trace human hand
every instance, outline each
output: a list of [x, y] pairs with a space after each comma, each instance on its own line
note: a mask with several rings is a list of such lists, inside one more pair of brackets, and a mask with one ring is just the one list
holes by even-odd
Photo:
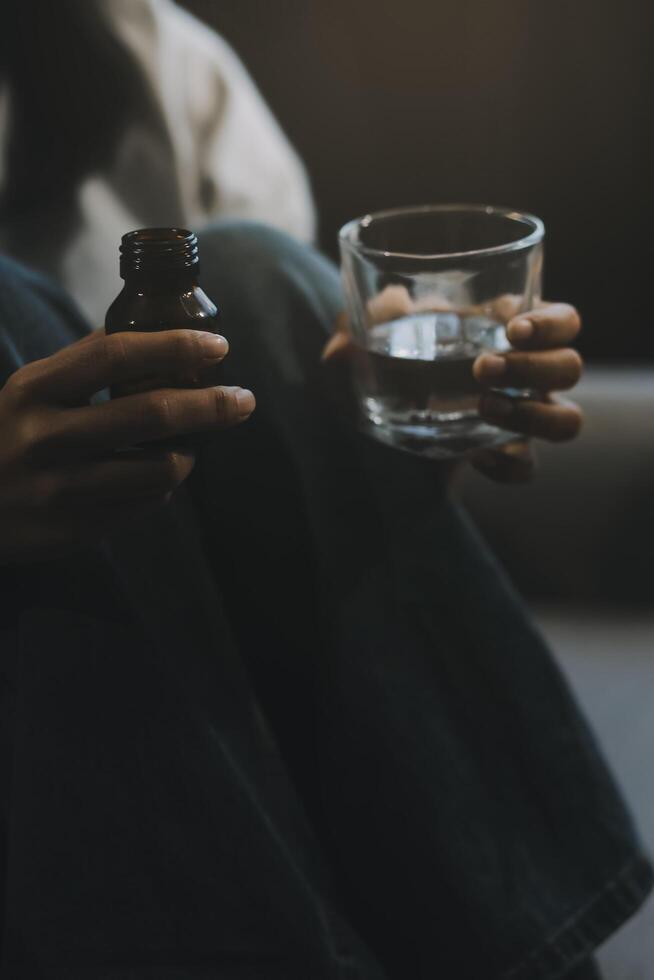
[[[512, 316], [518, 302], [518, 297], [506, 296], [497, 301], [495, 313], [507, 322], [507, 337], [515, 349], [501, 354], [482, 353], [474, 365], [475, 378], [483, 390], [480, 400], [480, 414], [492, 424], [525, 435], [498, 448], [480, 450], [471, 457], [472, 465], [485, 475], [499, 482], [525, 482], [533, 475], [535, 460], [527, 438], [533, 436], [551, 441], [562, 441], [574, 438], [579, 432], [582, 422], [581, 410], [573, 403], [553, 396], [552, 392], [566, 390], [574, 386], [581, 376], [582, 362], [578, 353], [568, 346], [576, 337], [582, 325], [577, 311], [567, 304], [542, 304], [535, 310]], [[344, 367], [351, 369], [354, 359], [364, 353], [351, 341], [346, 315], [341, 313], [323, 353], [323, 360], [329, 366], [334, 388], [338, 387], [338, 400], [351, 415], [356, 409]], [[373, 322], [405, 315], [417, 308], [404, 286], [387, 286], [368, 309]], [[534, 390], [539, 393], [539, 401], [513, 398], [490, 391], [496, 387]], [[433, 295], [424, 300], [425, 309], [451, 309], [445, 300]]]
[[[578, 353], [569, 346], [579, 333], [581, 322], [577, 310], [566, 304], [544, 304], [537, 309], [516, 316], [507, 324], [507, 338], [515, 349], [501, 354], [482, 354], [475, 362], [473, 372], [477, 381], [485, 390], [480, 399], [480, 415], [490, 423], [510, 431], [555, 442], [570, 440], [578, 434], [582, 424], [582, 412], [576, 404], [551, 393], [570, 389], [578, 382], [582, 371], [582, 362]], [[482, 450], [471, 457], [472, 465], [485, 475], [499, 482], [525, 482], [531, 478], [534, 468], [534, 456], [525, 438], [497, 448]], [[489, 390], [496, 388], [532, 389], [539, 393], [538, 401], [514, 398]]]
[[256, 404], [252, 393], [241, 388], [209, 387], [195, 389], [163, 388], [132, 394], [110, 402], [93, 405], [89, 401], [96, 392], [114, 386], [136, 386], [150, 378], [200, 373], [224, 359], [228, 349], [225, 339], [190, 329], [151, 333], [119, 333], [107, 337], [100, 331], [46, 358], [24, 366], [12, 375], [0, 392], [0, 563], [29, 561], [56, 556], [96, 542], [109, 531], [159, 506], [189, 476], [195, 461], [190, 449], [170, 449], [170, 443], [187, 434], [216, 431], [248, 419]]

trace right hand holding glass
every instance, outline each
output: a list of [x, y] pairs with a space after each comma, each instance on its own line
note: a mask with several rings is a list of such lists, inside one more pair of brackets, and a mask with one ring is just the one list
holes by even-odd
[[[571, 440], [580, 432], [583, 414], [577, 405], [552, 393], [572, 388], [579, 380], [582, 369], [581, 356], [569, 345], [576, 339], [581, 327], [579, 313], [566, 303], [544, 303], [534, 310], [513, 316], [517, 297], [504, 296], [496, 312], [507, 321], [507, 338], [514, 349], [505, 353], [484, 353], [477, 358], [473, 370], [476, 381], [482, 390], [479, 407], [480, 415], [494, 425], [526, 436], [493, 449], [484, 449], [470, 455], [472, 465], [490, 479], [504, 483], [524, 482], [532, 477], [535, 462], [527, 437], [535, 437], [551, 441]], [[334, 368], [350, 366], [360, 352], [351, 339], [347, 324], [346, 314], [342, 312], [322, 355], [340, 389], [340, 401], [348, 407], [350, 417], [355, 412], [355, 401], [348, 390], [349, 372]], [[403, 286], [388, 286], [379, 294], [369, 312], [373, 322], [405, 315], [417, 308]], [[509, 398], [490, 389], [533, 389], [539, 393], [539, 400]], [[423, 304], [431, 310], [449, 308], [445, 300], [432, 294]]]
[[[568, 441], [578, 435], [584, 417], [576, 404], [552, 393], [571, 389], [579, 381], [583, 366], [579, 353], [569, 346], [576, 338], [581, 328], [579, 313], [571, 306], [564, 303], [541, 304], [537, 309], [516, 316], [507, 324], [507, 337], [514, 350], [500, 354], [482, 354], [475, 362], [473, 372], [478, 383], [485, 390], [480, 399], [480, 415], [494, 425], [521, 434], [554, 442]], [[517, 440], [497, 448], [482, 450], [470, 457], [472, 464], [485, 475], [499, 482], [514, 483], [529, 480], [534, 470], [534, 459], [526, 440]], [[509, 398], [490, 389], [504, 388], [531, 389], [539, 392], [539, 399]]]

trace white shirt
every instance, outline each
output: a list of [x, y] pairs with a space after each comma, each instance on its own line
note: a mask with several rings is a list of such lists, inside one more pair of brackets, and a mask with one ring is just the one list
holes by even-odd
[[[106, 309], [122, 285], [118, 276], [118, 246], [123, 233], [139, 227], [183, 226], [198, 230], [216, 216], [234, 216], [256, 219], [276, 226], [306, 241], [314, 238], [315, 214], [306, 171], [235, 53], [224, 40], [169, 0], [102, 0], [113, 30], [133, 52], [151, 86], [160, 116], [158, 127], [145, 121], [125, 131], [110, 171], [90, 176], [78, 189], [79, 221], [63, 252], [61, 228], [67, 215], [40, 215], [32, 252], [17, 257], [55, 277], [76, 299], [93, 324], [101, 326]], [[11, 110], [10, 93], [0, 95], [0, 158], [4, 158], [8, 114]], [[7, 240], [7, 228], [0, 228], [0, 244]]]

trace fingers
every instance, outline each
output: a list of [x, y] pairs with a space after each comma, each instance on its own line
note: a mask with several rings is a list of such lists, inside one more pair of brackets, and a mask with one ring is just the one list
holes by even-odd
[[[492, 316], [502, 323], [508, 324], [511, 319], [518, 313], [523, 302], [523, 297], [518, 294], [511, 294], [507, 293], [499, 296], [491, 303], [491, 308], [490, 312]], [[482, 308], [482, 313], [487, 311]]]
[[94, 506], [97, 502], [138, 500], [144, 498], [162, 498], [171, 493], [186, 480], [194, 468], [195, 458], [191, 452], [179, 450], [124, 453], [114, 458], [63, 469], [58, 476], [60, 483], [60, 496], [65, 493], [67, 499], [92, 498]]
[[573, 387], [580, 379], [583, 364], [580, 355], [570, 347], [557, 350], [526, 352], [509, 352], [503, 355], [491, 354], [483, 354], [474, 362], [473, 373], [477, 381], [483, 386], [496, 387], [529, 388], [541, 391], [551, 391], [566, 390]]
[[375, 325], [417, 312], [425, 312], [452, 311], [453, 307], [451, 302], [440, 292], [433, 290], [413, 298], [406, 286], [398, 283], [388, 285], [367, 302], [367, 310], [369, 325]]
[[12, 387], [21, 396], [31, 401], [55, 401], [61, 404], [78, 404], [102, 389], [131, 382], [158, 375], [171, 377], [187, 371], [191, 372], [221, 361], [228, 353], [228, 344], [224, 337], [195, 330], [171, 330], [152, 333], [117, 333], [108, 336], [99, 331], [47, 358], [27, 365], [13, 376]]
[[533, 476], [535, 468], [535, 461], [529, 444], [521, 440], [493, 449], [482, 450], [472, 456], [471, 460], [472, 466], [485, 476], [499, 483], [519, 484], [528, 482]]
[[77, 346], [80, 346], [96, 340], [100, 336], [105, 335], [105, 330], [104, 326], [93, 330], [86, 335], [77, 342]]
[[355, 347], [350, 337], [344, 331], [339, 331], [334, 333], [323, 350], [321, 357], [323, 362], [335, 363], [337, 361], [347, 360], [353, 354]]
[[322, 352], [321, 358], [323, 362], [339, 359], [346, 354], [352, 343], [349, 333], [348, 322], [348, 317], [345, 312], [341, 312], [338, 316], [335, 322], [333, 332]]
[[482, 395], [480, 402], [480, 414], [487, 421], [501, 428], [554, 442], [569, 441], [578, 435], [583, 423], [583, 416], [580, 408], [575, 404], [566, 400], [532, 401], [512, 398], [496, 393]]
[[331, 370], [335, 368], [351, 367], [358, 362], [365, 363], [367, 359], [367, 355], [364, 349], [357, 344], [350, 335], [347, 313], [342, 313], [337, 317], [334, 327], [334, 331], [323, 350], [321, 357], [322, 362]]
[[514, 347], [527, 350], [538, 350], [553, 349], [566, 346], [573, 342], [581, 329], [580, 316], [574, 307], [563, 303], [547, 304], [539, 309], [514, 317], [507, 325], [507, 338]]
[[50, 459], [59, 460], [62, 455], [83, 452], [95, 455], [126, 447], [195, 433], [216, 431], [245, 421], [252, 413], [256, 404], [252, 392], [236, 387], [216, 387], [195, 390], [167, 389], [127, 396], [110, 402], [64, 411], [51, 410], [48, 418], [32, 436], [31, 456], [37, 460]]
[[368, 317], [371, 324], [382, 323], [409, 314], [413, 309], [413, 301], [406, 286], [399, 284], [389, 284], [381, 290], [378, 294], [368, 301], [367, 306]]

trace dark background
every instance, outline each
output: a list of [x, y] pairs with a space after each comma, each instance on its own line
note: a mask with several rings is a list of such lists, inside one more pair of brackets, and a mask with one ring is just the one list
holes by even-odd
[[644, 151], [652, 128], [650, 65], [653, 46], [652, 0], [345, 0], [185, 0], [185, 6], [220, 31], [237, 49], [309, 168], [320, 213], [322, 247], [334, 256], [336, 230], [346, 219], [373, 209], [420, 202], [473, 201], [508, 205], [540, 214], [547, 226], [546, 294], [568, 300], [580, 307], [586, 321], [581, 350], [597, 359], [654, 359], [654, 336], [649, 298], [654, 286], [654, 251], [652, 244], [652, 171]]

